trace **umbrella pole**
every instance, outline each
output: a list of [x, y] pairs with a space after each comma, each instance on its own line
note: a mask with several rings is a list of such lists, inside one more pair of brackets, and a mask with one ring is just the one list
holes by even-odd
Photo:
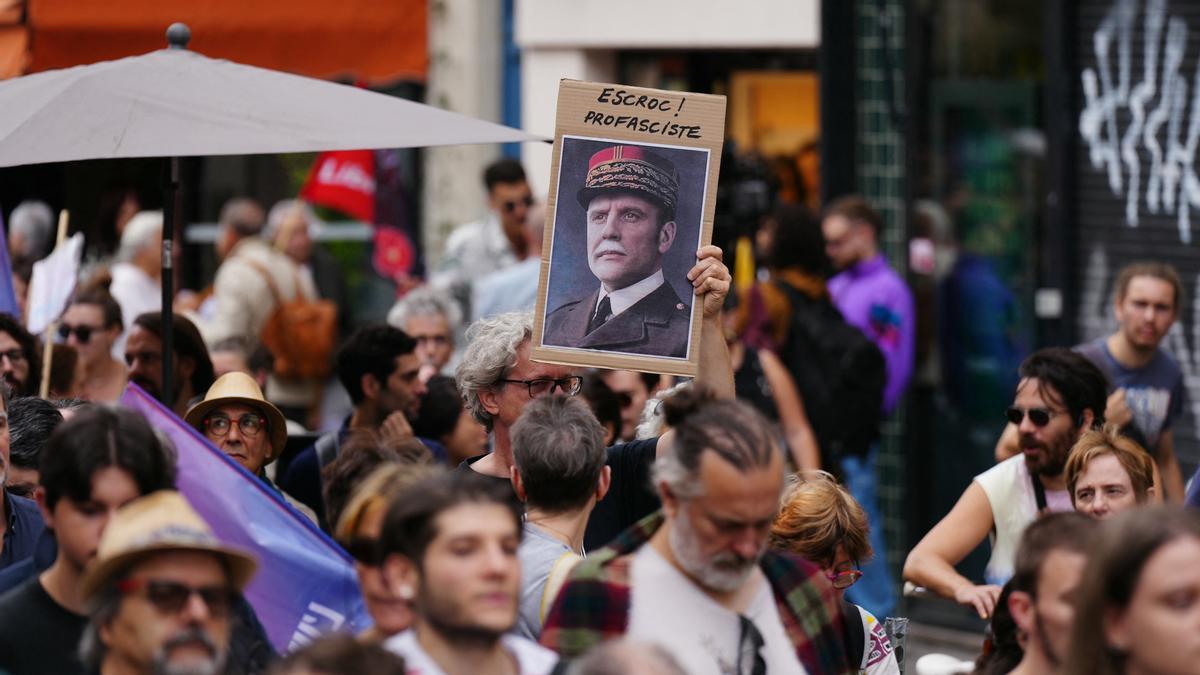
[[[164, 166], [164, 219], [162, 237], [162, 273], [161, 277], [162, 299], [161, 317], [162, 377], [161, 402], [169, 409], [174, 409], [173, 382], [175, 372], [173, 323], [174, 269], [174, 238], [178, 216], [179, 178], [179, 157], [173, 156], [166, 159]], [[190, 31], [184, 23], [174, 23], [168, 28], [167, 36], [170, 49], [185, 49], [190, 39]]]
[[173, 399], [174, 357], [173, 315], [174, 277], [174, 237], [178, 215], [177, 202], [179, 191], [179, 157], [169, 157], [164, 166], [164, 221], [162, 235], [162, 273], [161, 280], [162, 294], [161, 325], [162, 365], [162, 388], [160, 393], [161, 401], [166, 407], [173, 410], [175, 403]]

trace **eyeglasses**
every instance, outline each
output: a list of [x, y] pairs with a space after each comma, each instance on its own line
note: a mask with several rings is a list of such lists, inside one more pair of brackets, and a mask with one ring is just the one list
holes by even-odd
[[23, 350], [17, 348], [6, 351], [0, 352], [0, 358], [6, 358], [10, 363], [15, 364], [26, 360]]
[[517, 206], [522, 204], [528, 208], [535, 202], [532, 196], [526, 196], [518, 200], [509, 200], [502, 202], [502, 207], [505, 213], [511, 213], [516, 210]]
[[860, 569], [849, 569], [831, 572], [826, 572], [825, 575], [835, 589], [843, 589], [848, 588], [856, 583], [864, 574]]
[[1034, 426], [1041, 427], [1046, 426], [1052, 417], [1061, 413], [1044, 408], [1037, 408], [1023, 409], [1015, 406], [1011, 406], [1006, 411], [1006, 416], [1009, 422], [1015, 425], [1020, 425], [1027, 414]]
[[82, 325], [72, 326], [64, 323], [59, 326], [58, 331], [58, 335], [64, 341], [70, 338], [71, 333], [74, 333], [79, 343], [84, 344], [88, 343], [92, 334], [101, 330], [101, 328], [84, 324]]
[[[266, 421], [262, 416], [252, 413], [241, 415], [236, 422], [241, 433], [248, 437], [256, 437], [266, 425]], [[206, 430], [218, 436], [224, 436], [228, 434], [233, 422], [229, 416], [222, 414], [215, 414], [205, 418], [203, 423]]]
[[543, 378], [528, 380], [522, 380], [502, 379], [501, 383], [514, 384], [521, 384], [527, 386], [530, 398], [536, 398], [553, 393], [556, 389], [569, 396], [574, 396], [579, 393], [582, 387], [583, 378], [579, 376], [569, 376], [560, 379]]
[[229, 615], [237, 594], [231, 587], [222, 585], [214, 586], [194, 587], [176, 582], [127, 578], [117, 582], [116, 588], [121, 594], [126, 595], [138, 592], [144, 592], [146, 599], [160, 612], [168, 614], [177, 614], [183, 610], [193, 595], [199, 596], [206, 606], [210, 614], [216, 617], [225, 617]]

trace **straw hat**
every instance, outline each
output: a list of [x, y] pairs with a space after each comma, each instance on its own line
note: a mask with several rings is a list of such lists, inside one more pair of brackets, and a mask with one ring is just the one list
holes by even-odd
[[100, 541], [96, 559], [87, 567], [81, 581], [81, 593], [86, 601], [115, 576], [122, 573], [142, 559], [156, 553], [172, 551], [192, 551], [212, 553], [224, 559], [230, 571], [231, 581], [241, 591], [253, 576], [257, 568], [257, 561], [250, 554], [223, 545], [217, 540], [209, 526], [179, 492], [164, 490], [141, 497], [120, 508], [109, 523]]
[[256, 382], [248, 374], [241, 372], [230, 372], [217, 379], [207, 392], [204, 399], [189, 409], [185, 416], [185, 422], [203, 433], [202, 422], [213, 408], [228, 404], [243, 404], [260, 410], [267, 419], [271, 449], [267, 461], [271, 461], [279, 457], [283, 451], [287, 438], [286, 420], [281, 412], [272, 404], [266, 400]]

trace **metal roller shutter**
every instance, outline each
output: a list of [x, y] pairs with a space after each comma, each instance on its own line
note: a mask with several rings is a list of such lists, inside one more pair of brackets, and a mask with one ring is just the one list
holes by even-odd
[[1111, 306], [1112, 281], [1118, 269], [1127, 263], [1144, 259], [1164, 260], [1178, 267], [1188, 295], [1165, 346], [1183, 366], [1189, 405], [1175, 431], [1177, 451], [1186, 480], [1200, 460], [1197, 423], [1200, 418], [1200, 174], [1196, 162], [1200, 139], [1200, 3], [1190, 0], [1080, 0], [1076, 5], [1074, 26], [1075, 82], [1075, 184], [1072, 207], [1075, 236], [1076, 329], [1081, 341], [1109, 333], [1114, 325]]

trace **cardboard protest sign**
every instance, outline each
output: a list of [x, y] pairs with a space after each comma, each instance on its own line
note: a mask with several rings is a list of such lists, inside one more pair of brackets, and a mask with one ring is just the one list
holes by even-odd
[[696, 250], [711, 241], [721, 149], [724, 139], [725, 97], [563, 79], [560, 88], [532, 356], [534, 360], [562, 364], [696, 375], [701, 327], [701, 309], [686, 274], [696, 262]]

